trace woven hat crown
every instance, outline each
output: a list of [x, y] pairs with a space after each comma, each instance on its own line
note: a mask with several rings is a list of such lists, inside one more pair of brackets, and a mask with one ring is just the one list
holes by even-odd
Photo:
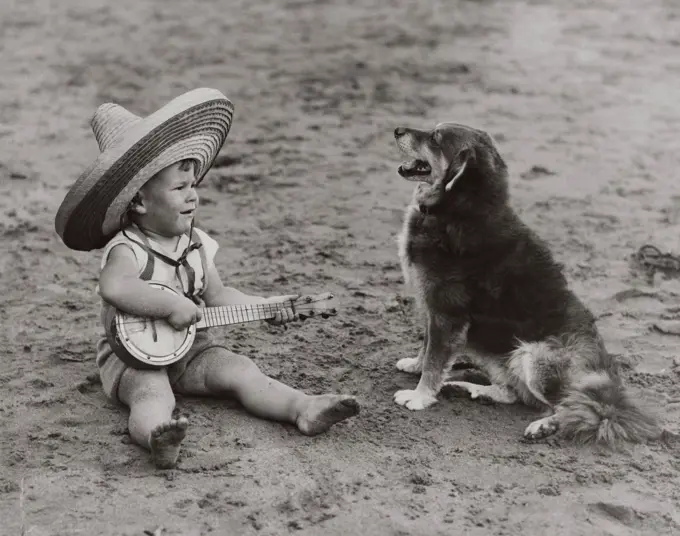
[[142, 120], [142, 118], [130, 112], [121, 106], [114, 103], [106, 103], [99, 106], [92, 118], [91, 123], [92, 130], [101, 152], [115, 146], [118, 141], [122, 138], [127, 130]]

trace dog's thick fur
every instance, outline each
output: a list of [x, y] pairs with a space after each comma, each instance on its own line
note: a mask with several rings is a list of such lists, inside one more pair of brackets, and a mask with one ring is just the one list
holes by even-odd
[[[442, 388], [499, 403], [523, 402], [546, 409], [545, 416], [526, 427], [526, 438], [544, 437], [557, 432], [577, 440], [615, 445], [621, 440], [637, 442], [655, 438], [661, 433], [657, 421], [634, 401], [624, 387], [614, 359], [607, 352], [592, 314], [568, 287], [561, 265], [555, 261], [546, 243], [521, 221], [509, 204], [507, 167], [490, 136], [482, 131], [454, 123], [444, 123], [429, 131], [398, 127], [394, 134], [400, 150], [413, 160], [398, 167], [400, 176], [417, 182], [413, 199], [407, 210], [399, 245], [404, 277], [415, 290], [417, 301], [426, 316], [424, 345], [416, 358], [402, 358], [396, 365], [400, 370], [421, 374], [417, 389], [397, 391], [394, 401], [416, 411], [434, 403]], [[483, 385], [462, 381], [446, 381], [451, 365], [464, 357], [486, 372], [492, 384]]]

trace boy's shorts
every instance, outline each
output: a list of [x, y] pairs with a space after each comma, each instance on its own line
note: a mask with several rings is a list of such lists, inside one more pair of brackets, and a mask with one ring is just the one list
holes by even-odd
[[[114, 402], [121, 403], [118, 397], [118, 389], [123, 373], [130, 367], [114, 354], [106, 338], [98, 340], [96, 361], [104, 393], [108, 399]], [[221, 345], [215, 343], [207, 330], [197, 331], [193, 345], [185, 356], [180, 360], [165, 367], [171, 387], [175, 385], [184, 373], [189, 363], [207, 349]]]

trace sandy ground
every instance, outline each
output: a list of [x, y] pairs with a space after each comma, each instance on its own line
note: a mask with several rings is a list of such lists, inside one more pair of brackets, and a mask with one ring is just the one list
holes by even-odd
[[[513, 203], [526, 220], [549, 240], [579, 295], [595, 310], [610, 351], [621, 356], [629, 383], [657, 406], [668, 429], [680, 426], [678, 335], [667, 334], [680, 322], [680, 281], [657, 279], [652, 287], [630, 273], [628, 256], [646, 242], [680, 253], [680, 95], [680, 9], [674, 0], [504, 1], [403, 0], [283, 1], [4, 0], [0, 5], [0, 289], [2, 300], [0, 533], [10, 535], [141, 534], [314, 535], [659, 535], [680, 533], [680, 449], [674, 443], [640, 446], [615, 454], [552, 440], [530, 444], [520, 437], [533, 412], [519, 406], [491, 407], [460, 399], [444, 400], [427, 411], [411, 413], [391, 402], [394, 391], [416, 385], [416, 379], [395, 370], [397, 359], [416, 354], [421, 334], [399, 269], [395, 241], [412, 187], [395, 174], [400, 159], [391, 136], [395, 125], [428, 126], [447, 118], [486, 129], [496, 137], [512, 172]], [[199, 86], [218, 87], [236, 103], [235, 123], [223, 153], [232, 165], [213, 169], [203, 184], [200, 224], [222, 243], [216, 260], [226, 282], [252, 293], [335, 292], [341, 314], [328, 320], [313, 320], [286, 330], [257, 324], [222, 330], [226, 344], [254, 358], [267, 373], [312, 393], [334, 390], [358, 395], [364, 413], [322, 437], [303, 438], [292, 427], [250, 418], [235, 404], [181, 397], [177, 410], [190, 418], [192, 427], [177, 470], [157, 471], [126, 435], [126, 414], [105, 401], [95, 376], [94, 343], [100, 332], [95, 286], [99, 255], [67, 251], [54, 232], [53, 216], [67, 188], [98, 152], [87, 122], [97, 105], [112, 99], [144, 115], [183, 91]]]

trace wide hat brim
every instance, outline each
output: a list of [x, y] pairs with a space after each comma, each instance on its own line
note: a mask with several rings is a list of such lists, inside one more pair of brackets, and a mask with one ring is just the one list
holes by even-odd
[[199, 88], [180, 95], [155, 112], [134, 123], [113, 146], [102, 151], [94, 163], [80, 176], [67, 193], [55, 217], [55, 227], [66, 246], [74, 250], [89, 251], [102, 248], [119, 231], [121, 219], [134, 196], [147, 181], [164, 168], [186, 159], [194, 160], [197, 183], [202, 180], [225, 142], [231, 126], [234, 106], [222, 93], [215, 89]]

